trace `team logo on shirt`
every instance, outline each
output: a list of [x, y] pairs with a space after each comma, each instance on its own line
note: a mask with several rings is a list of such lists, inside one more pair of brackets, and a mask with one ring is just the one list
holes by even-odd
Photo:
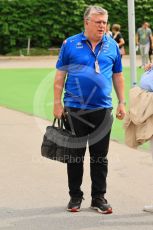
[[76, 45], [76, 48], [83, 48], [83, 44], [80, 42], [79, 41]]

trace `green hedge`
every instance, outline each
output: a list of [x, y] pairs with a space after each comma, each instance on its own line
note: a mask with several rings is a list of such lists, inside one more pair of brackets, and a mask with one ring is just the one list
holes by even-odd
[[[83, 13], [86, 6], [90, 4], [97, 4], [102, 6], [108, 10], [109, 14], [109, 20], [111, 24], [117, 23], [121, 24], [122, 32], [127, 44], [128, 44], [128, 28], [127, 5], [127, 0], [111, 0], [113, 1], [104, 0], [59, 0], [0, 0], [0, 54], [5, 54], [10, 52], [16, 48], [23, 48], [27, 47], [27, 41], [30, 36], [31, 40], [31, 46], [43, 48], [56, 47], [60, 46], [63, 40], [67, 37], [80, 32], [83, 28]], [[136, 27], [140, 26], [145, 19], [153, 25], [153, 10], [152, 6], [153, 4], [153, 0], [135, 0], [136, 10]]]

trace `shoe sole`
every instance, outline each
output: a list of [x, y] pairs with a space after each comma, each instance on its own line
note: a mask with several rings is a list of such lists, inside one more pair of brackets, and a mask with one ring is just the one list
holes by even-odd
[[112, 212], [112, 208], [108, 208], [107, 210], [103, 211], [101, 210], [97, 207], [95, 207], [91, 206], [90, 208], [97, 211], [98, 212], [102, 214], [112, 214], [113, 210]]
[[143, 209], [144, 213], [145, 212], [153, 213], [153, 210], [147, 209]]
[[153, 213], [153, 210], [142, 210], [145, 212]]
[[71, 208], [73, 209], [67, 209], [67, 211], [72, 212], [80, 212], [80, 209], [76, 208]]

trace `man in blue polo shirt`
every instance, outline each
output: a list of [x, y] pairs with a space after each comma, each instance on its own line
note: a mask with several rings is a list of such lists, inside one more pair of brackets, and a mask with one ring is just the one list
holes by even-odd
[[[91, 203], [91, 207], [101, 213], [107, 214], [112, 213], [112, 208], [105, 198], [104, 196], [106, 192], [106, 180], [108, 168], [108, 163], [107, 156], [109, 145], [110, 135], [112, 123], [112, 99], [111, 95], [112, 91], [112, 83], [113, 83], [118, 99], [118, 105], [116, 113], [116, 117], [120, 120], [124, 118], [125, 114], [124, 87], [121, 59], [119, 49], [117, 43], [109, 36], [105, 34], [108, 17], [108, 14], [106, 10], [98, 6], [89, 6], [84, 13], [84, 23], [85, 31], [69, 38], [64, 41], [60, 52], [56, 67], [57, 68], [54, 85], [54, 116], [60, 118], [64, 115], [66, 119], [66, 125], [73, 128], [77, 137], [80, 138], [79, 155], [79, 161], [72, 161], [67, 164], [67, 169], [69, 190], [70, 200], [67, 207], [67, 211], [76, 212], [80, 210], [83, 194], [81, 187], [83, 176], [83, 164], [87, 141], [89, 146], [90, 159], [91, 191], [91, 195], [92, 199]], [[64, 88], [64, 107], [62, 103], [62, 94]]]

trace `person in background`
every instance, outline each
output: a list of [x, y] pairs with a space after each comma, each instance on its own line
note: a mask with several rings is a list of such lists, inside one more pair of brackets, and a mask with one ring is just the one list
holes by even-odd
[[[151, 64], [146, 65], [144, 69], [146, 70], [141, 77], [140, 81], [138, 85], [130, 89], [129, 94], [129, 110], [128, 110], [124, 120], [125, 136], [125, 142], [129, 147], [136, 148], [142, 144], [143, 144], [148, 141], [150, 142], [150, 151], [152, 155], [152, 159], [153, 157], [153, 104], [153, 64], [149, 63]], [[152, 212], [153, 212], [153, 202], [152, 205], [148, 205], [144, 206], [143, 211]]]
[[113, 24], [112, 27], [112, 36], [113, 38], [117, 43], [119, 47], [121, 56], [125, 54], [125, 51], [124, 46], [125, 42], [122, 35], [120, 31], [120, 27], [121, 28], [119, 24]]
[[[113, 83], [118, 99], [118, 105], [116, 111], [116, 117], [120, 120], [124, 119], [125, 113], [124, 85], [121, 58], [118, 46], [114, 40], [110, 36], [106, 36], [106, 29], [108, 18], [108, 11], [98, 6], [90, 6], [85, 10], [84, 17], [84, 32], [77, 34], [66, 39], [63, 43], [56, 66], [57, 70], [55, 75], [54, 88], [54, 116], [59, 119], [64, 115], [66, 124], [73, 128], [77, 137], [80, 141], [80, 146], [75, 146], [80, 149], [79, 158], [67, 164], [67, 169], [68, 181], [70, 200], [66, 209], [71, 212], [76, 212], [80, 211], [81, 205], [83, 198], [83, 192], [81, 188], [83, 178], [84, 166], [84, 158], [87, 142], [89, 147], [90, 160], [91, 192], [91, 208], [103, 214], [108, 214], [112, 213], [112, 208], [105, 198], [107, 183], [106, 183], [108, 168], [108, 161], [107, 157], [109, 146], [110, 137], [112, 122], [112, 99], [111, 95], [112, 91], [112, 83]], [[62, 102], [62, 94], [64, 88], [64, 106]]]
[[147, 26], [150, 25], [146, 22], [145, 21], [142, 25], [142, 27], [138, 28], [136, 36], [136, 45], [139, 46], [140, 50], [141, 57], [142, 61], [142, 63], [140, 67], [144, 68], [145, 65], [148, 64], [149, 53], [150, 45], [150, 39], [152, 44], [153, 44], [152, 41], [152, 32], [150, 28]]
[[112, 33], [110, 29], [110, 24], [108, 23], [106, 27], [106, 35], [111, 36], [112, 38]]
[[[152, 40], [150, 36], [149, 39], [149, 43], [150, 41], [149, 48], [149, 62], [152, 63], [152, 59], [153, 47], [153, 43], [152, 45], [153, 40], [152, 42], [153, 38]], [[150, 28], [150, 24], [148, 22], [148, 28]]]
[[152, 62], [152, 57], [153, 51], [152, 44], [152, 40], [150, 38], [150, 42], [149, 55], [149, 60], [151, 64]]

